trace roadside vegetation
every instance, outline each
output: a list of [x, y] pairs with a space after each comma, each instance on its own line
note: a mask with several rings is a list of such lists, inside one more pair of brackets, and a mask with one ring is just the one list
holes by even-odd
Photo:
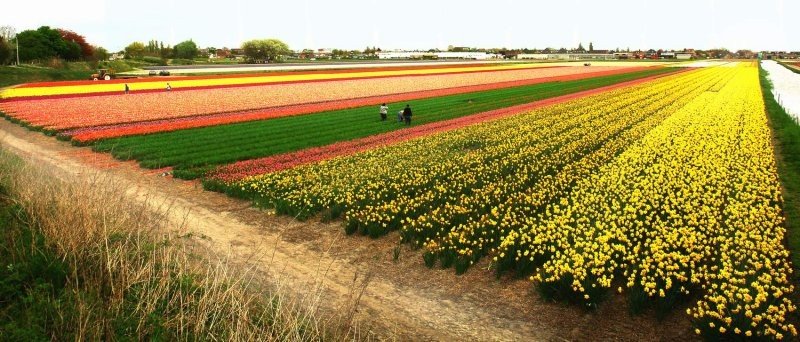
[[0, 148], [0, 341], [78, 340], [256, 340], [295, 341], [360, 339], [348, 315], [327, 317], [318, 312], [318, 296], [314, 294], [302, 298], [283, 296], [281, 290], [265, 289], [260, 279], [235, 271], [227, 262], [206, 259], [201, 248], [193, 244], [191, 234], [168, 233], [172, 227], [158, 206], [132, 202], [120, 185], [100, 176], [62, 180], [53, 172], [27, 162]]
[[24, 83], [37, 82], [62, 81], [83, 80], [90, 80], [90, 75], [96, 72], [97, 69], [104, 68], [112, 69], [116, 72], [123, 72], [130, 71], [145, 66], [153, 65], [154, 64], [140, 61], [126, 60], [105, 61], [101, 62], [91, 61], [67, 62], [56, 59], [47, 63], [33, 64], [23, 64], [19, 66], [4, 66], [0, 65], [0, 88]]

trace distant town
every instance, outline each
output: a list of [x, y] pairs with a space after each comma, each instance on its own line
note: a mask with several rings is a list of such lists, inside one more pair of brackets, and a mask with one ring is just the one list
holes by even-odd
[[[348, 50], [332, 48], [308, 49], [296, 50], [284, 57], [288, 59], [311, 60], [367, 60], [371, 59], [388, 60], [577, 60], [618, 60], [649, 59], [653, 60], [668, 59], [681, 60], [704, 59], [749, 59], [758, 57], [765, 59], [800, 59], [800, 51], [766, 51], [756, 52], [749, 50], [730, 51], [726, 49], [699, 50], [689, 48], [677, 50], [654, 49], [642, 50], [620, 49], [595, 49], [591, 42], [586, 48], [581, 44], [576, 48], [513, 49], [497, 48], [486, 49], [482, 48], [450, 46], [445, 50], [438, 49], [420, 50], [383, 50], [377, 47], [368, 47], [363, 50]], [[243, 48], [200, 48], [197, 57], [206, 56], [210, 59], [230, 59], [244, 62], [249, 59]], [[113, 59], [125, 58], [125, 50], [111, 55]]]

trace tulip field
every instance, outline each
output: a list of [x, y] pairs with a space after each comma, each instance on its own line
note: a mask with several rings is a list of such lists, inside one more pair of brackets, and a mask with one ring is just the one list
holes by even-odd
[[329, 71], [324, 73], [308, 72], [293, 72], [264, 74], [160, 78], [156, 81], [149, 79], [117, 80], [105, 82], [87, 82], [83, 81], [61, 82], [48, 82], [28, 84], [4, 90], [0, 94], [3, 98], [36, 97], [55, 97], [82, 94], [96, 94], [121, 92], [123, 84], [128, 83], [131, 91], [138, 92], [160, 90], [164, 89], [165, 82], [170, 82], [172, 86], [178, 89], [205, 88], [210, 87], [251, 85], [334, 80], [400, 76], [445, 74], [538, 68], [547, 65], [535, 64], [502, 64], [498, 65], [482, 65], [397, 68], [390, 67], [368, 70], [353, 70]]
[[[120, 132], [120, 125], [147, 122], [150, 129], [141, 133], [149, 133], [171, 130], [167, 128], [156, 130], [152, 129], [154, 120], [161, 124], [184, 122], [175, 119], [191, 117], [193, 122], [209, 118], [208, 114], [217, 114], [213, 119], [224, 118], [224, 123], [238, 122], [237, 118], [244, 116], [246, 121], [313, 112], [322, 109], [340, 109], [373, 104], [395, 94], [396, 100], [404, 100], [535, 84], [556, 79], [562, 81], [617, 74], [620, 68], [598, 68], [590, 73], [574, 68], [546, 68], [548, 69], [494, 72], [484, 74], [479, 78], [469, 74], [460, 74], [441, 76], [417, 76], [318, 83], [312, 86], [302, 83], [194, 90], [137, 94], [133, 96], [106, 95], [92, 97], [88, 100], [83, 97], [44, 99], [32, 101], [10, 101], [2, 106], [4, 111], [29, 124], [48, 130], [61, 131], [82, 141], [91, 140], [82, 133], [104, 131], [104, 135], [94, 135], [93, 139], [107, 138], [117, 136], [111, 132]], [[318, 104], [314, 107], [295, 109], [291, 113], [274, 110], [278, 108], [304, 104]], [[87, 114], [86, 105], [88, 101], [95, 107]], [[341, 101], [344, 103], [332, 105], [330, 101]]]
[[228, 191], [252, 198], [260, 205], [275, 208], [278, 213], [303, 216], [318, 213], [344, 219], [347, 231], [378, 236], [397, 230], [404, 241], [425, 247], [425, 263], [453, 267], [460, 273], [487, 256], [499, 271], [528, 274], [544, 294], [593, 306], [614, 291], [628, 294], [633, 306], [667, 308], [682, 300], [694, 302], [686, 311], [702, 336], [760, 336], [782, 338], [796, 335], [796, 328], [785, 320], [796, 309], [789, 296], [794, 290], [782, 224], [781, 197], [758, 80], [758, 68], [749, 64], [731, 68], [710, 68], [666, 77], [638, 86], [605, 93], [451, 131], [442, 132], [385, 147], [274, 172], [227, 179]]
[[[797, 339], [795, 286], [773, 142], [755, 62], [710, 62], [695, 67], [679, 68], [630, 66], [544, 67], [525, 64], [402, 68], [350, 71], [171, 79], [174, 91], [156, 91], [156, 81], [138, 80], [131, 94], [118, 93], [119, 83], [34, 84], [3, 91], [0, 109], [8, 119], [138, 164], [147, 168], [169, 168], [177, 178], [200, 179], [206, 189], [253, 201], [256, 206], [301, 219], [341, 220], [346, 233], [397, 239], [422, 249], [422, 263], [453, 269], [458, 275], [480, 267], [529, 280], [542, 296], [594, 309], [610, 296], [626, 296], [632, 311], [685, 312], [697, 335], [709, 339]], [[407, 102], [415, 111], [409, 127], [397, 121], [396, 114]], [[388, 121], [379, 121], [377, 105], [389, 103]]]

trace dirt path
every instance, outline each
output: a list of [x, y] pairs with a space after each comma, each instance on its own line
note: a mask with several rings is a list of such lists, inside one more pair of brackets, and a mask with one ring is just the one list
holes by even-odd
[[398, 240], [397, 234], [375, 240], [364, 237], [345, 236], [339, 222], [327, 224], [314, 220], [298, 222], [286, 217], [276, 217], [250, 207], [249, 203], [202, 190], [199, 184], [161, 176], [158, 171], [144, 171], [132, 163], [113, 160], [109, 155], [95, 153], [87, 148], [78, 148], [0, 119], [0, 139], [2, 146], [31, 161], [41, 163], [68, 176], [101, 173], [129, 187], [130, 198], [171, 207], [170, 218], [176, 226], [183, 224], [201, 237], [211, 251], [232, 258], [236, 265], [251, 265], [267, 282], [276, 280], [294, 292], [318, 293], [323, 310], [339, 310], [349, 302], [358, 281], [368, 275], [371, 279], [361, 299], [356, 317], [364, 322], [362, 333], [387, 339], [418, 340], [693, 340], [687, 318], [680, 308], [661, 322], [648, 315], [631, 317], [627, 312], [624, 296], [615, 296], [594, 312], [567, 305], [544, 302], [533, 290], [528, 281], [503, 278], [497, 281], [488, 260], [459, 277], [451, 270], [427, 269], [422, 262], [421, 253], [402, 245], [399, 259], [395, 261], [393, 256]]

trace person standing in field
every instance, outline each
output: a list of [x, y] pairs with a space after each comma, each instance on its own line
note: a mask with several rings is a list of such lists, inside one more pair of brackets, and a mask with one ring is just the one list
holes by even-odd
[[412, 116], [412, 111], [409, 104], [408, 106], [408, 103], [403, 111], [403, 117], [405, 121], [406, 125], [410, 125]]
[[405, 110], [399, 110], [397, 114], [397, 118], [399, 123], [403, 123], [404, 121], [403, 115], [404, 111]]
[[384, 102], [380, 107], [379, 110], [381, 121], [385, 121], [387, 120], [388, 108]]
[[127, 82], [124, 86], [124, 93], [127, 94], [128, 94], [130, 90], [128, 85]]
[[171, 89], [172, 89], [170, 84], [168, 82], [166, 86], [166, 91], [171, 91]]

